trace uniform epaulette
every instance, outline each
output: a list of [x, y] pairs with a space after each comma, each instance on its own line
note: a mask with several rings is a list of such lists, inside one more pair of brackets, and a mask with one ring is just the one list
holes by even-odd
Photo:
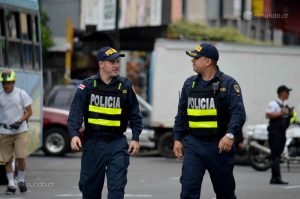
[[185, 85], [186, 86], [190, 87], [190, 84], [191, 86], [196, 79], [197, 77], [197, 75], [192, 75], [194, 76], [190, 76], [187, 80], [186, 78]]
[[198, 75], [194, 75], [190, 77], [192, 81], [195, 81], [197, 79]]
[[92, 77], [94, 76], [90, 77], [89, 77], [85, 79], [80, 83], [85, 86], [89, 86], [92, 85], [93, 80]]
[[125, 77], [118, 76], [118, 80], [122, 82], [123, 83], [129, 79]]
[[92, 79], [92, 80], [100, 78], [97, 76], [99, 75], [94, 75], [88, 78], [91, 79]]
[[221, 79], [224, 80], [228, 79], [232, 79], [232, 77], [224, 73], [221, 73]]

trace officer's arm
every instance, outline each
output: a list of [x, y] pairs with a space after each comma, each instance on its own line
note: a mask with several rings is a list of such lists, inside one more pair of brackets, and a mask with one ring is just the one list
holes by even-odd
[[269, 119], [274, 119], [279, 118], [285, 113], [281, 112], [274, 112], [270, 113], [266, 113], [266, 118]]
[[[86, 108], [86, 92], [87, 88], [82, 86], [80, 86], [77, 90], [73, 99], [70, 109], [68, 120], [68, 132], [71, 138], [79, 135], [79, 130], [81, 127], [83, 122], [84, 112]], [[84, 85], [84, 83], [81, 84]]]
[[187, 81], [184, 84], [182, 90], [181, 89], [181, 94], [178, 106], [178, 111], [176, 116], [175, 117], [175, 121], [173, 129], [173, 132], [174, 140], [182, 141], [181, 140], [183, 136], [185, 130], [186, 132], [186, 118], [187, 100], [187, 93], [186, 89], [187, 89], [189, 84], [187, 79]]
[[243, 102], [242, 93], [240, 87], [236, 81], [233, 81], [228, 87], [228, 93], [229, 97], [228, 102], [229, 100], [228, 106], [229, 116], [230, 118], [228, 126], [228, 132], [226, 133], [231, 133], [237, 137], [239, 133], [243, 132], [242, 131], [242, 128], [244, 124], [246, 119], [246, 115], [244, 106]]
[[283, 114], [283, 112], [280, 112], [276, 111], [276, 109], [278, 106], [277, 102], [273, 101], [271, 102], [270, 102], [266, 110], [266, 115], [265, 115], [267, 119], [273, 119], [280, 118]]
[[142, 131], [143, 126], [142, 125], [142, 116], [139, 107], [139, 103], [137, 99], [136, 95], [132, 88], [132, 84], [128, 81], [128, 115], [129, 119], [130, 127], [132, 130], [132, 140], [139, 141], [139, 136]]

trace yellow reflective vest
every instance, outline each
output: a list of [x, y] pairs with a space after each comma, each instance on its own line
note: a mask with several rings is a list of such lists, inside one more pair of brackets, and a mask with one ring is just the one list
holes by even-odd
[[294, 124], [299, 123], [299, 119], [297, 115], [296, 111], [293, 111], [292, 116], [290, 120], [291, 123]]
[[127, 122], [125, 118], [125, 109], [126, 109], [124, 101], [122, 100], [121, 83], [120, 83], [117, 88], [112, 88], [108, 89], [106, 88], [100, 88], [94, 87], [91, 91], [90, 95], [87, 99], [87, 107], [88, 113], [87, 122], [88, 126], [87, 128], [91, 130], [102, 131], [117, 133], [123, 133], [127, 126]]
[[187, 113], [188, 124], [189, 132], [193, 134], [200, 135], [213, 135], [218, 133], [218, 113], [217, 106], [214, 93], [211, 86], [207, 88], [192, 88], [190, 93], [188, 97], [187, 109], [186, 113]]

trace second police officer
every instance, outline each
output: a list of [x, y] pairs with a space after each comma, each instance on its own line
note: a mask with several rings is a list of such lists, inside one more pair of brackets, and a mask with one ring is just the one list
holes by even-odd
[[291, 89], [284, 85], [278, 86], [277, 92], [278, 98], [270, 102], [267, 108], [266, 112], [266, 116], [269, 120], [269, 124], [267, 129], [268, 131], [268, 141], [270, 146], [271, 152], [271, 162], [272, 160], [271, 169], [271, 177], [270, 184], [288, 184], [288, 182], [283, 181], [281, 177], [280, 165], [281, 159], [281, 155], [284, 150], [286, 139], [286, 130], [290, 124], [290, 120], [293, 115], [293, 109], [289, 107], [286, 101], [289, 97]]
[[[109, 47], [103, 47], [98, 52], [97, 58], [99, 71], [96, 75], [86, 79], [80, 84], [74, 97], [70, 110], [68, 121], [68, 132], [72, 138], [70, 147], [74, 150], [79, 150], [82, 146], [83, 152], [81, 162], [81, 167], [79, 187], [84, 199], [100, 199], [106, 174], [107, 177], [108, 199], [120, 199], [124, 198], [124, 192], [127, 181], [127, 169], [129, 165], [129, 155], [137, 153], [139, 149], [139, 136], [142, 130], [142, 117], [139, 109], [139, 105], [131, 83], [128, 79], [119, 76], [120, 58], [126, 56]], [[128, 146], [127, 139], [123, 134], [126, 130], [129, 121], [132, 132], [132, 140]], [[79, 136], [79, 130], [84, 120], [85, 130], [83, 134], [83, 143]]]
[[173, 150], [175, 155], [178, 159], [183, 159], [182, 174], [180, 180], [182, 187], [180, 197], [182, 199], [200, 199], [201, 185], [205, 171], [208, 170], [217, 199], [235, 199], [235, 182], [233, 174], [234, 162], [234, 138], [238, 136], [241, 132], [242, 127], [245, 121], [245, 112], [240, 88], [236, 80], [220, 71], [217, 62], [219, 58], [218, 50], [211, 44], [205, 43], [196, 46], [194, 50], [187, 51], [186, 54], [192, 57], [193, 69], [197, 74], [187, 79], [183, 86], [179, 103], [173, 131], [174, 135], [174, 146]]

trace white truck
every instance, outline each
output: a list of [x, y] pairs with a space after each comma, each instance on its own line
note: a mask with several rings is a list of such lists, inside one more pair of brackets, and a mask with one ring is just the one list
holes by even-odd
[[[219, 49], [220, 58], [218, 64], [221, 71], [235, 78], [239, 83], [241, 87], [247, 116], [246, 125], [251, 124], [266, 123], [265, 114], [265, 110], [269, 101], [277, 97], [276, 90], [279, 85], [285, 84], [292, 89], [289, 101], [290, 105], [295, 106], [295, 111], [300, 112], [300, 47], [262, 46], [254, 46], [217, 42], [213, 44]], [[179, 94], [186, 78], [195, 74], [192, 68], [191, 58], [186, 55], [184, 51], [192, 49], [198, 44], [196, 42], [161, 39], [157, 39], [151, 59], [150, 74], [150, 105], [140, 99], [142, 109], [150, 111], [144, 114], [148, 128], [155, 131], [154, 141], [161, 155], [168, 157], [172, 157], [172, 146], [173, 142], [171, 134], [177, 109], [179, 98]]]

